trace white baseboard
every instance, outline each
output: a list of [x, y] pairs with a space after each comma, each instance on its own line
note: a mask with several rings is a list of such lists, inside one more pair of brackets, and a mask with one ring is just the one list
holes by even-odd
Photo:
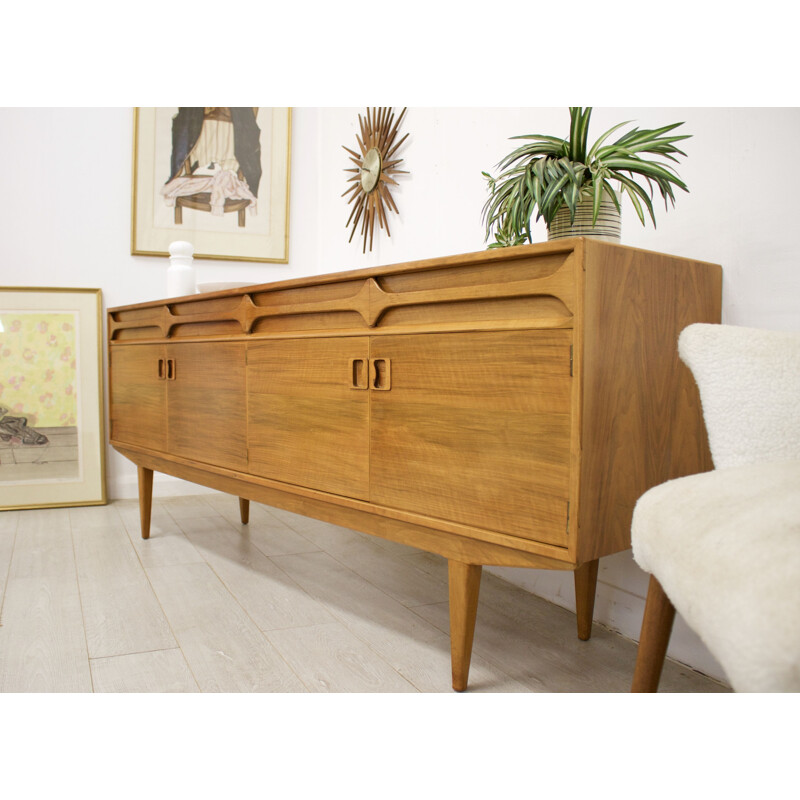
[[[629, 591], [598, 579], [594, 613], [594, 622], [601, 624], [635, 642], [639, 640], [644, 612], [645, 598]], [[549, 570], [534, 570], [499, 567], [486, 567], [485, 569], [541, 598], [575, 613], [574, 584], [572, 572]], [[679, 614], [676, 615], [667, 655], [671, 659], [712, 678], [728, 683], [724, 670], [693, 630], [688, 627]], [[635, 581], [619, 581], [625, 585], [631, 584], [640, 585], [639, 575]], [[631, 559], [628, 571], [640, 569]]]
[[[212, 489], [160, 473], [154, 473], [153, 490], [153, 497], [183, 496], [213, 493]], [[111, 500], [138, 499], [138, 478], [136, 473], [119, 476], [116, 480], [110, 482], [108, 488], [108, 495]]]

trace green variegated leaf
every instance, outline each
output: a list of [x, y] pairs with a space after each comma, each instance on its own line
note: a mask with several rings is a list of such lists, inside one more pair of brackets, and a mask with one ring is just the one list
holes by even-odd
[[[626, 122], [622, 122], [607, 131], [595, 142], [587, 155], [587, 161], [591, 162], [596, 158], [600, 149], [600, 145], [615, 131], [621, 127], [630, 123]], [[612, 145], [611, 148], [615, 147], [617, 145]]]
[[602, 182], [596, 182], [594, 185], [592, 198], [593, 204], [592, 225], [596, 225], [603, 193], [603, 187]]
[[581, 197], [580, 187], [576, 184], [572, 182], [563, 195], [565, 204], [566, 204], [570, 211], [570, 218], [573, 222], [577, 208], [577, 205]]
[[[636, 213], [639, 219], [644, 226], [645, 220], [643, 211], [639, 200], [634, 192], [627, 190], [633, 206]], [[655, 227], [655, 220], [654, 225]]]
[[512, 140], [523, 139], [527, 139], [539, 141], [559, 146], [563, 146], [566, 141], [562, 138], [553, 137], [539, 134], [527, 134], [525, 135], [517, 135], [509, 138]]
[[[631, 131], [623, 136], [620, 141], [625, 140], [631, 140], [654, 139], [661, 137], [665, 133], [674, 130], [684, 124], [684, 122], [670, 124], [657, 129], [641, 129], [635, 128]], [[690, 138], [690, 135], [681, 135], [681, 138]]]
[[621, 213], [621, 206], [616, 192], [609, 182], [604, 179], [602, 183], [606, 191], [606, 194], [610, 197], [616, 208], [617, 212]]
[[630, 179], [624, 176], [619, 176], [620, 183], [631, 199], [642, 223], [645, 224], [644, 217], [639, 202], [639, 197], [643, 201], [646, 207], [655, 227], [656, 225], [655, 217], [651, 200], [646, 191], [640, 186]]
[[569, 177], [566, 173], [557, 180], [549, 185], [543, 196], [542, 201], [543, 213], [547, 219], [547, 209], [564, 185], [568, 184]]
[[592, 109], [589, 107], [584, 110], [578, 107], [570, 107], [570, 114], [571, 119], [570, 132], [570, 138], [568, 154], [571, 160], [577, 162], [585, 162], [589, 123]]
[[673, 183], [681, 188], [686, 189], [685, 185], [677, 176], [672, 168], [667, 165], [663, 165], [656, 162], [648, 161], [632, 157], [622, 157], [620, 158], [610, 158], [605, 160], [604, 165], [614, 171], [626, 171], [640, 174], [644, 176], [650, 177], [656, 180], [661, 179], [664, 181]]

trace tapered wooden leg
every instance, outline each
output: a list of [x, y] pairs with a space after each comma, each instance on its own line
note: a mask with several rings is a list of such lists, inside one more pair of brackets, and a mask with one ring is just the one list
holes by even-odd
[[141, 535], [144, 540], [149, 538], [150, 530], [152, 503], [153, 470], [138, 465], [138, 482]]
[[242, 524], [248, 524], [249, 522], [250, 500], [240, 497], [239, 500], [240, 516]]
[[657, 691], [675, 617], [675, 609], [657, 579], [651, 574], [631, 692], [653, 692]]
[[578, 638], [585, 641], [589, 639], [591, 635], [594, 605], [595, 601], [599, 558], [580, 565], [574, 572]]
[[452, 686], [455, 691], [464, 691], [467, 686], [476, 618], [482, 566], [449, 560], [448, 565]]

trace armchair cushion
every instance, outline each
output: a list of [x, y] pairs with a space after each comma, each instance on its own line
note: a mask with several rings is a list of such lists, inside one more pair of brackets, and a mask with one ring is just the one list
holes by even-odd
[[752, 463], [800, 459], [800, 333], [762, 330], [735, 326], [697, 323], [687, 327], [679, 336], [679, 354], [694, 374], [699, 390], [711, 453], [716, 468]]
[[800, 479], [800, 460], [729, 467], [672, 480], [651, 489], [640, 498], [633, 512], [632, 541], [634, 559], [646, 571], [655, 574], [673, 605], [721, 663], [735, 691], [800, 691]]

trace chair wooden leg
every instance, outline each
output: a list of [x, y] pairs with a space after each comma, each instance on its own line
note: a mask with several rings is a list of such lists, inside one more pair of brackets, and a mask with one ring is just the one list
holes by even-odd
[[452, 684], [455, 691], [464, 691], [467, 687], [476, 618], [482, 566], [449, 560], [448, 565]]
[[576, 603], [578, 638], [582, 640], [588, 640], [591, 635], [599, 563], [599, 559], [595, 559], [579, 566], [574, 572], [574, 579]]
[[138, 465], [138, 482], [139, 502], [141, 533], [143, 539], [149, 539], [150, 529], [152, 504], [153, 470]]
[[240, 497], [239, 500], [240, 516], [242, 524], [248, 524], [249, 522], [250, 500]]
[[657, 691], [675, 616], [675, 609], [657, 579], [651, 575], [646, 602], [631, 692], [653, 692]]

